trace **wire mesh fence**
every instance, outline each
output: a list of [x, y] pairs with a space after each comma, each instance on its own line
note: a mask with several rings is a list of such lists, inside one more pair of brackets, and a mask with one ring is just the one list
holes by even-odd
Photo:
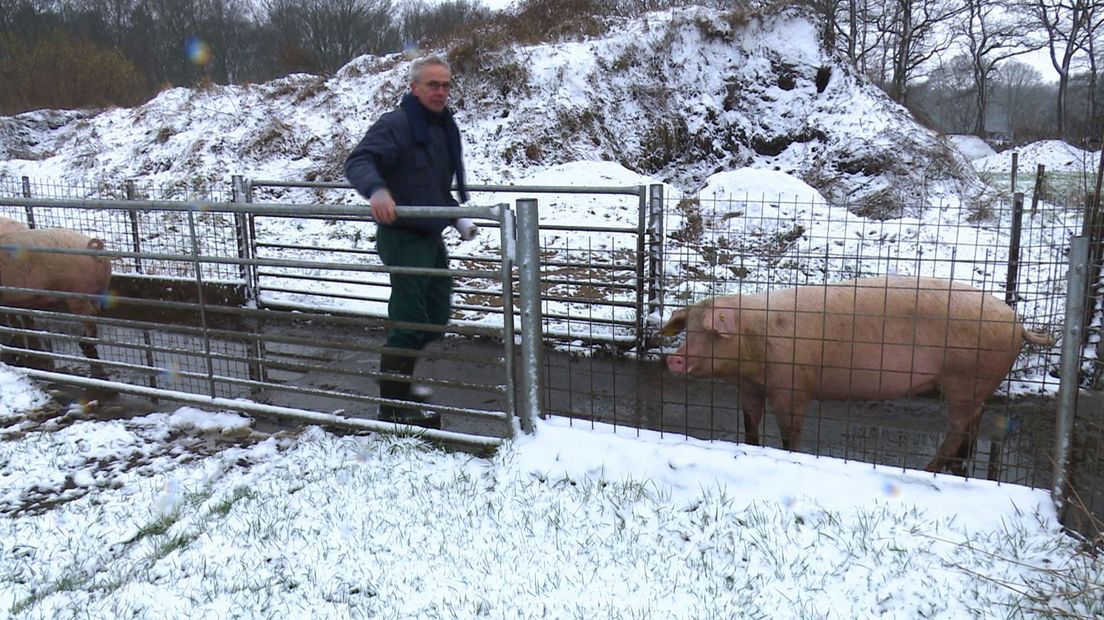
[[[748, 295], [873, 276], [920, 276], [957, 281], [1009, 302], [1029, 329], [1057, 335], [1064, 319], [1068, 239], [1081, 231], [1080, 211], [1024, 211], [1010, 203], [994, 203], [981, 208], [955, 204], [919, 205], [896, 214], [882, 214], [872, 205], [837, 205], [758, 195], [729, 196], [717, 193], [666, 201], [663, 217], [665, 224], [661, 281], [663, 310], [649, 318], [649, 340], [660, 345], [640, 355], [620, 359], [598, 355], [583, 342], [565, 345], [548, 360], [547, 385], [550, 412], [704, 438], [746, 441], [748, 432], [741, 411], [741, 391], [733, 380], [690, 378], [668, 372], [662, 360], [681, 342], [658, 339], [655, 334], [671, 311], [719, 295]], [[818, 454], [919, 469], [929, 463], [942, 441], [948, 424], [945, 404], [936, 394], [899, 394], [893, 399], [812, 400], [802, 438], [802, 450]], [[1000, 382], [986, 410], [969, 475], [1040, 486], [1049, 484], [1059, 357], [1057, 348], [1029, 346], [1018, 356], [1007, 379]], [[763, 424], [765, 444], [782, 447], [783, 437], [769, 415]], [[1019, 248], [1014, 247], [1012, 227], [1019, 218]]]
[[[543, 332], [547, 344], [542, 365], [544, 411], [552, 415], [712, 439], [748, 441], [739, 386], [730, 380], [691, 378], [670, 371], [663, 360], [681, 343], [658, 334], [674, 310], [720, 295], [751, 295], [872, 276], [921, 276], [957, 281], [1010, 304], [1028, 329], [1058, 335], [1064, 322], [1068, 241], [1084, 229], [1082, 209], [1028, 206], [1012, 201], [965, 205], [950, 201], [884, 213], [875, 205], [837, 205], [785, 196], [727, 195], [720, 191], [657, 201], [656, 209], [644, 208], [645, 193], [618, 191], [590, 196], [578, 188], [548, 188], [540, 203], [540, 273]], [[387, 280], [374, 251], [374, 225], [363, 216], [330, 217], [316, 213], [233, 213], [207, 209], [214, 197], [241, 199], [233, 188], [146, 188], [123, 185], [73, 188], [23, 183], [6, 189], [16, 195], [39, 192], [57, 197], [125, 196], [135, 201], [181, 196], [176, 209], [27, 207], [0, 204], [0, 214], [44, 226], [67, 226], [104, 238], [120, 254], [115, 270], [165, 289], [193, 280], [224, 284], [241, 294], [224, 309], [210, 299], [208, 325], [169, 327], [158, 319], [143, 324], [141, 316], [169, 311], [126, 300], [129, 324], [102, 323], [105, 358], [142, 368], [134, 381], [202, 390], [209, 374], [245, 377], [219, 386], [219, 394], [238, 395], [258, 361], [257, 346], [281, 352], [279, 363], [263, 360], [291, 386], [303, 377], [348, 374], [352, 382], [370, 376], [309, 352], [312, 343], [287, 334], [298, 326], [332, 350], [344, 347], [348, 329], [363, 330], [386, 310]], [[1026, 345], [988, 402], [968, 475], [1046, 487], [1052, 467], [1059, 349]], [[889, 399], [811, 400], [802, 436], [803, 451], [898, 467], [924, 467], [938, 450], [948, 429], [947, 407], [936, 392]], [[452, 252], [457, 281], [453, 321], [459, 330], [502, 323], [502, 285], [477, 275], [500, 268], [502, 248], [492, 244]], [[1078, 408], [1077, 480], [1101, 480], [1099, 406]], [[253, 189], [252, 198], [267, 205], [305, 196], [347, 205], [350, 189], [331, 187]], [[203, 344], [204, 333], [218, 333], [221, 312], [242, 309], [270, 310], [269, 320], [226, 329], [220, 345]], [[341, 314], [355, 307], [367, 310], [364, 326], [323, 329], [297, 313]], [[1099, 368], [1091, 341], [1080, 378], [1089, 389]], [[764, 443], [781, 447], [782, 436], [769, 413], [761, 424]], [[483, 189], [487, 200], [511, 200], [522, 188]], [[77, 320], [48, 316], [76, 343]], [[447, 374], [450, 363], [464, 363], [463, 351], [434, 368]], [[1104, 496], [1090, 483], [1087, 501], [1098, 506]], [[295, 401], [300, 395], [290, 387], [273, 398]], [[374, 352], [370, 345], [338, 356], [350, 357]], [[356, 403], [371, 403], [370, 389], [355, 396]], [[265, 329], [285, 318], [280, 336]]]

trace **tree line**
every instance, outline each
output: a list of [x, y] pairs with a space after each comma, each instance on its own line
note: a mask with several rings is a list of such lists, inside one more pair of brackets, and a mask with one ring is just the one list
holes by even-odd
[[[512, 33], [530, 43], [534, 32], [554, 37], [593, 34], [600, 17], [637, 15], [646, 11], [705, 3], [745, 13], [766, 10], [778, 3], [759, 0], [520, 0], [509, 14], [491, 13], [476, 0], [85, 0], [0, 0], [0, 115], [35, 109], [138, 104], [167, 87], [263, 82], [294, 72], [330, 74], [358, 55], [389, 53], [463, 37], [469, 42], [487, 32]], [[800, 0], [818, 21], [824, 44], [936, 129], [1023, 141], [1055, 136], [1078, 142], [1098, 139], [1102, 118], [1099, 77], [1104, 0]], [[1038, 71], [1018, 59], [1038, 49], [1049, 57], [1058, 80], [1045, 83]]]
[[139, 104], [166, 87], [264, 82], [294, 72], [331, 73], [359, 54], [400, 52], [404, 45], [440, 36], [460, 24], [476, 22], [488, 13], [472, 0], [458, 0], [429, 4], [418, 1], [368, 0], [0, 0], [0, 114], [12, 114], [37, 108], [65, 108]]
[[[1099, 141], [1101, 120], [1100, 95], [1101, 46], [1095, 43], [1104, 36], [1104, 0], [848, 0], [805, 0], [819, 16], [825, 43], [846, 57], [893, 98], [919, 112], [944, 131], [982, 135], [997, 133], [1016, 141], [1052, 136], [1078, 142]], [[1037, 50], [1047, 56], [1058, 80], [1046, 84], [1037, 70], [1017, 59]]]

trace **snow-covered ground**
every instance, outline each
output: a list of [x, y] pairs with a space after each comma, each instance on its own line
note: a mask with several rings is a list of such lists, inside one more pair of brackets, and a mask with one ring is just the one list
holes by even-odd
[[[249, 435], [248, 421], [233, 413], [184, 408], [126, 420], [98, 419], [96, 403], [73, 403], [55, 414], [31, 412], [47, 399], [15, 369], [0, 365], [0, 512], [0, 610], [11, 618], [353, 618], [549, 617], [554, 618], [835, 618], [1098, 617], [1104, 613], [1104, 565], [1062, 532], [1046, 491], [745, 446], [663, 437], [647, 431], [622, 436], [601, 425], [570, 427], [564, 418], [547, 422], [490, 458], [442, 452], [411, 438], [335, 435], [314, 427], [297, 434]], [[184, 437], [201, 441], [183, 449]]]

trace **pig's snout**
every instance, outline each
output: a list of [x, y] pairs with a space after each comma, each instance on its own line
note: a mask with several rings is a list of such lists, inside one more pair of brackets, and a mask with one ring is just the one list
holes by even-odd
[[669, 370], [675, 373], [684, 374], [687, 372], [687, 356], [683, 353], [675, 353], [667, 356], [666, 363]]

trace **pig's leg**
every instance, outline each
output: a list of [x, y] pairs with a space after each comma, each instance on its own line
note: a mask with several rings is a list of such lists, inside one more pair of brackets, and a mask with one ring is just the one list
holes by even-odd
[[760, 426], [765, 410], [765, 392], [761, 386], [741, 380], [738, 384], [738, 398], [744, 421], [746, 442], [753, 445], [762, 445], [760, 433]]
[[803, 390], [791, 388], [784, 388], [773, 390], [769, 399], [781, 432], [783, 449], [794, 451], [798, 449], [799, 439], [807, 407], [810, 401], [809, 395]]
[[[36, 324], [33, 317], [28, 315], [18, 315], [13, 318], [18, 324], [19, 328], [29, 333], [22, 335], [22, 347], [28, 350], [39, 351], [45, 353], [52, 351], [49, 342], [33, 334], [38, 332]], [[39, 358], [29, 353], [23, 357], [27, 366], [47, 370], [54, 370], [54, 361], [47, 357]]]
[[974, 415], [968, 428], [967, 438], [961, 445], [950, 465], [952, 473], [965, 477], [967, 473], [965, 464], [973, 458], [976, 454], [977, 442], [983, 415], [983, 408], [979, 406]]
[[[95, 342], [81, 342], [79, 346], [86, 358], [90, 359], [90, 366], [92, 377], [105, 380], [108, 376], [99, 360], [100, 360]], [[95, 323], [90, 321], [83, 323], [83, 331], [85, 338], [98, 339], [98, 329]]]
[[[91, 373], [95, 378], [104, 379], [108, 376], [104, 370], [103, 365], [98, 362], [100, 358], [95, 342], [82, 341], [79, 346], [82, 352], [91, 362]], [[89, 299], [72, 299], [66, 302], [71, 313], [90, 317], [96, 315], [96, 307]], [[82, 322], [84, 338], [94, 340], [98, 338], [98, 326], [93, 320]]]
[[932, 461], [927, 466], [925, 470], [938, 473], [947, 470], [954, 474], [966, 476], [965, 460], [972, 454], [980, 426], [985, 397], [977, 394], [973, 380], [944, 382], [943, 392], [948, 408], [948, 429], [944, 439]]
[[968, 413], [962, 414], [956, 419], [953, 407], [950, 411], [951, 418], [945, 438], [938, 449], [935, 456], [924, 469], [930, 472], [939, 473], [945, 470], [958, 475], [965, 475], [965, 469], [962, 456], [964, 451], [968, 450], [971, 424]]

